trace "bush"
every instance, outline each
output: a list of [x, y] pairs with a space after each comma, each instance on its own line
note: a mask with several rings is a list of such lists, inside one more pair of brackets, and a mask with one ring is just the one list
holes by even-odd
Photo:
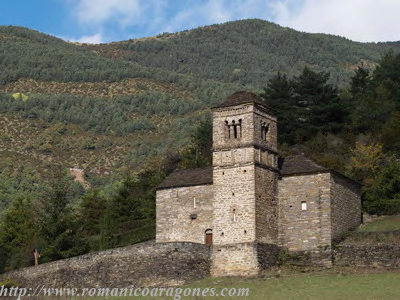
[[7, 278], [3, 281], [0, 281], [0, 287], [4, 286], [4, 288], [8, 288], [17, 287], [20, 285], [13, 280], [9, 278]]
[[386, 215], [391, 215], [400, 213], [400, 162], [395, 159], [391, 159], [383, 168], [382, 170], [369, 188], [367, 188], [363, 196], [364, 210], [371, 214]]

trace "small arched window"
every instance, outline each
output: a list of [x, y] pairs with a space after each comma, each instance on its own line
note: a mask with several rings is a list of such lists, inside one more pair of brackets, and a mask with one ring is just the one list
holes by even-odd
[[230, 139], [230, 129], [229, 122], [227, 121], [225, 121], [225, 127], [224, 129], [225, 133], [225, 137], [229, 139]]
[[266, 141], [267, 141], [268, 134], [269, 130], [269, 124], [268, 124], [264, 122], [262, 122], [261, 125], [261, 140]]
[[237, 126], [238, 127], [236, 123], [234, 122], [236, 121], [232, 121], [233, 131], [233, 138], [236, 139], [238, 138], [238, 132], [237, 128], [238, 130]]
[[205, 244], [209, 246], [211, 246], [213, 242], [213, 240], [212, 229], [206, 229], [205, 232]]

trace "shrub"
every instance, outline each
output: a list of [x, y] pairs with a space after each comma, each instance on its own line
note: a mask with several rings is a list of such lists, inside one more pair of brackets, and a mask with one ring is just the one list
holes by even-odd
[[383, 168], [371, 186], [367, 188], [363, 196], [364, 209], [370, 214], [389, 215], [400, 213], [400, 162], [395, 159], [391, 159]]

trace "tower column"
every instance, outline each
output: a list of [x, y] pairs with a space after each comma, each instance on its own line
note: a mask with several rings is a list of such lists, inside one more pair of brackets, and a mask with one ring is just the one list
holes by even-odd
[[[277, 205], [276, 201], [277, 169], [274, 159], [268, 159], [270, 155], [276, 156], [276, 146], [277, 122], [276, 118], [269, 114], [267, 109], [257, 95], [247, 92], [238, 92], [229, 97], [223, 104], [213, 109], [213, 186], [214, 190], [213, 211], [213, 223], [212, 276], [250, 276], [255, 275], [268, 264], [270, 251], [277, 243], [278, 232], [277, 227]], [[262, 124], [268, 124], [271, 131], [267, 138], [262, 138]], [[230, 125], [230, 136], [225, 135], [226, 124], [235, 124], [241, 132], [234, 132], [234, 126]]]
[[231, 138], [234, 138], [235, 135], [234, 132], [235, 127], [234, 129], [235, 126], [232, 124], [230, 124], [229, 127], [230, 132], [229, 135]]

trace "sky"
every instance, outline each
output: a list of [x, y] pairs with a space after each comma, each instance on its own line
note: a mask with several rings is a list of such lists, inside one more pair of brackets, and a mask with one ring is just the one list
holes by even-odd
[[28, 27], [71, 41], [94, 43], [117, 41], [156, 35], [165, 32], [175, 32], [202, 26], [249, 18], [256, 18], [269, 21], [301, 31], [317, 33], [325, 33], [343, 36], [355, 41], [367, 42], [390, 41], [400, 41], [400, 0], [0, 0], [0, 25], [12, 25]]

